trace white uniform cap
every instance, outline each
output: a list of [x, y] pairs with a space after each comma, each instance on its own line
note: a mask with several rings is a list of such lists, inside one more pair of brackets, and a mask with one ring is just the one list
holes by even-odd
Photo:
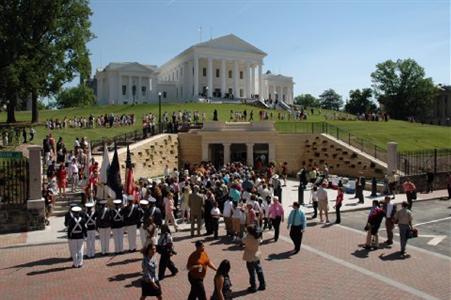
[[85, 205], [85, 207], [90, 208], [94, 207], [94, 202], [87, 202]]
[[156, 202], [156, 198], [155, 198], [151, 196], [149, 196], [148, 201], [151, 203], [155, 203]]
[[118, 205], [122, 204], [122, 200], [118, 199], [117, 199], [112, 202], [116, 205]]
[[142, 199], [144, 200], [140, 200], [139, 204], [142, 205], [148, 205], [149, 203], [149, 201]]
[[105, 200], [100, 200], [99, 203], [100, 204], [104, 205], [105, 204], [108, 202]]
[[75, 206], [71, 208], [71, 211], [74, 212], [81, 212], [82, 211], [81, 207], [77, 206]]

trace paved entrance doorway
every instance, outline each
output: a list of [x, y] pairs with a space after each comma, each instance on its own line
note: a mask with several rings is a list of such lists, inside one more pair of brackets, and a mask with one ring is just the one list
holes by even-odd
[[231, 144], [230, 150], [231, 156], [231, 162], [240, 162], [244, 164], [247, 164], [247, 148], [246, 144]]
[[266, 144], [255, 144], [253, 148], [253, 160], [255, 168], [258, 169], [268, 166], [269, 160], [269, 145], [265, 143]]
[[212, 162], [216, 169], [220, 169], [224, 164], [224, 148], [223, 144], [209, 144], [209, 156], [208, 156], [211, 162]]

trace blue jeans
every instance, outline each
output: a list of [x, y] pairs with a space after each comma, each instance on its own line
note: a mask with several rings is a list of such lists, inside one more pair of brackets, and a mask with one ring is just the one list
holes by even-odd
[[405, 251], [406, 246], [408, 237], [409, 229], [410, 231], [410, 226], [407, 224], [399, 224], [400, 239], [401, 249], [401, 253], [404, 253]]
[[256, 261], [246, 262], [246, 266], [249, 274], [249, 281], [251, 288], [256, 288], [256, 282], [255, 273], [257, 273], [258, 280], [260, 285], [260, 287], [265, 287], [265, 281], [263, 271], [259, 260]]

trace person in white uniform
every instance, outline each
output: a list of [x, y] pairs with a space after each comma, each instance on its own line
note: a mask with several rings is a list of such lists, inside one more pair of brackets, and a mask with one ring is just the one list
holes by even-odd
[[130, 195], [127, 198], [128, 204], [122, 209], [121, 213], [123, 217], [124, 223], [124, 228], [127, 233], [128, 242], [129, 248], [129, 252], [136, 252], [136, 239], [137, 225], [140, 221], [139, 210], [138, 206], [133, 203], [134, 197]]
[[124, 228], [122, 210], [122, 200], [118, 199], [113, 201], [113, 202], [115, 206], [111, 211], [111, 227], [112, 229], [115, 248], [115, 254], [119, 254], [123, 252], [123, 242]]
[[109, 252], [109, 244], [111, 233], [111, 221], [112, 217], [110, 209], [106, 205], [107, 201], [104, 200], [99, 201], [100, 206], [97, 212], [97, 216], [96, 220], [97, 226], [99, 232], [101, 248], [101, 254], [106, 256]]
[[96, 222], [97, 215], [95, 210], [93, 209], [94, 205], [94, 202], [89, 202], [85, 204], [86, 209], [85, 216], [85, 217], [87, 232], [87, 238], [86, 242], [87, 252], [86, 254], [88, 258], [94, 258], [95, 256], [95, 249], [96, 231], [97, 227]]
[[70, 218], [68, 221], [68, 239], [69, 245], [71, 252], [73, 263], [72, 268], [81, 268], [83, 264], [83, 251], [84, 239], [87, 235], [86, 224], [85, 219], [81, 216], [82, 209], [78, 206], [74, 206], [71, 210]]

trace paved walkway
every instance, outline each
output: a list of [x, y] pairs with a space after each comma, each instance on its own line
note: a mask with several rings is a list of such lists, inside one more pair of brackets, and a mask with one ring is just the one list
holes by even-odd
[[[408, 247], [409, 258], [401, 260], [397, 253], [399, 246], [396, 242], [392, 248], [368, 251], [359, 247], [365, 237], [363, 233], [337, 225], [326, 225], [311, 223], [305, 234], [301, 253], [291, 257], [289, 251], [293, 248], [286, 228], [282, 227], [282, 238], [275, 244], [271, 239], [273, 232], [265, 232], [262, 249], [262, 263], [267, 283], [267, 291], [247, 295], [248, 277], [242, 257], [242, 249], [228, 240], [206, 240], [206, 251], [217, 266], [223, 258], [230, 259], [232, 266], [231, 276], [234, 294], [237, 298], [250, 299], [383, 299], [449, 299], [451, 294], [450, 279], [451, 262], [449, 258], [419, 249]], [[85, 261], [84, 267], [80, 269], [72, 269], [68, 256], [68, 249], [66, 243], [60, 244], [8, 248], [0, 249], [0, 290], [4, 299], [138, 299], [140, 292], [141, 255], [137, 253], [106, 257], [101, 257]], [[176, 249], [179, 254], [173, 258], [180, 271], [178, 275], [164, 279], [162, 285], [165, 299], [186, 299], [189, 291], [189, 285], [184, 267], [189, 253], [194, 250], [193, 240], [189, 236], [189, 231], [175, 233]], [[207, 293], [212, 294], [214, 272], [209, 269], [205, 282]]]

